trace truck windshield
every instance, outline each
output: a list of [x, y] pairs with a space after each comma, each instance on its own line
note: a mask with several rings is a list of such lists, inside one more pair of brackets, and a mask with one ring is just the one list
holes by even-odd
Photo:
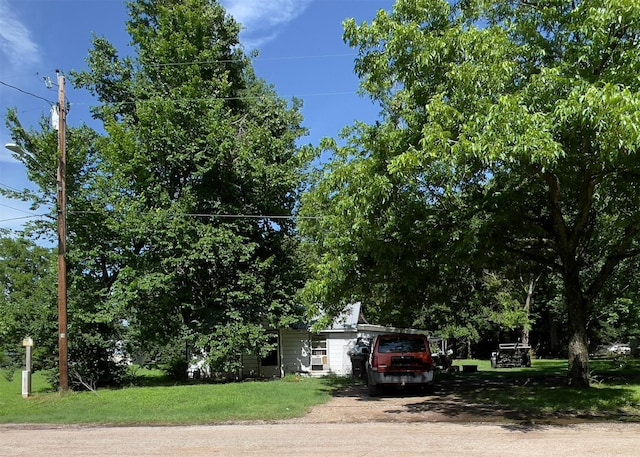
[[396, 338], [380, 340], [378, 351], [380, 353], [395, 353], [418, 352], [426, 352], [426, 346], [424, 340], [420, 338], [408, 338], [398, 337]]

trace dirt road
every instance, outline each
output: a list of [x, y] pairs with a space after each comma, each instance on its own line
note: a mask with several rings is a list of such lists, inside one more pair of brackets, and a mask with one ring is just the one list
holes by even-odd
[[443, 394], [433, 396], [395, 395], [372, 399], [356, 388], [337, 396], [327, 404], [315, 408], [303, 418], [280, 422], [179, 427], [108, 427], [0, 425], [0, 457], [105, 457], [124, 456], [128, 457], [255, 456], [422, 456], [445, 457], [451, 456], [480, 457], [513, 456], [611, 457], [616, 456], [635, 457], [640, 455], [640, 423], [606, 423], [588, 422], [559, 425], [511, 417], [508, 412], [461, 403], [455, 395]]
[[7, 457], [25, 456], [76, 457], [105, 457], [124, 456], [128, 457], [237, 456], [406, 456], [471, 456], [478, 457], [515, 456], [522, 457], [539, 456], [588, 457], [637, 456], [640, 452], [640, 428], [639, 424], [615, 425], [584, 424], [573, 426], [508, 426], [489, 424], [375, 422], [359, 423], [289, 423], [179, 427], [95, 427], [31, 428], [0, 427], [0, 455]]

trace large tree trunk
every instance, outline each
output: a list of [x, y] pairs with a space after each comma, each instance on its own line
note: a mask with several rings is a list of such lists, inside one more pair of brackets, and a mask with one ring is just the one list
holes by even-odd
[[568, 365], [567, 382], [569, 386], [581, 388], [589, 387], [589, 365], [588, 354], [587, 333], [586, 329], [587, 323], [588, 303], [580, 289], [578, 277], [577, 273], [568, 278], [565, 277], [565, 295], [568, 311], [569, 341], [568, 352]]
[[562, 264], [562, 272], [566, 304], [567, 304], [569, 334], [567, 382], [569, 386], [581, 388], [589, 387], [589, 372], [587, 334], [586, 329], [589, 303], [583, 291], [580, 276], [580, 267], [581, 263], [578, 259], [577, 248], [587, 232], [587, 228], [590, 218], [590, 210], [592, 206], [595, 182], [590, 175], [586, 174], [580, 194], [580, 200], [577, 206], [579, 210], [575, 222], [571, 228], [566, 224], [562, 211], [560, 181], [556, 174], [546, 174], [545, 179], [549, 187], [549, 207], [559, 249], [558, 253]]

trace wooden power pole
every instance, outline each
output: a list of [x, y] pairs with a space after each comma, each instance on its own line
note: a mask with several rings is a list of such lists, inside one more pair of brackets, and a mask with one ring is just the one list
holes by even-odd
[[57, 193], [58, 215], [57, 219], [58, 225], [58, 315], [59, 337], [59, 379], [61, 391], [66, 392], [69, 388], [68, 363], [67, 302], [67, 273], [66, 256], [67, 234], [67, 206], [66, 183], [66, 122], [67, 110], [65, 88], [65, 77], [61, 72], [56, 71], [59, 90], [58, 105], [59, 122], [58, 127], [58, 146]]

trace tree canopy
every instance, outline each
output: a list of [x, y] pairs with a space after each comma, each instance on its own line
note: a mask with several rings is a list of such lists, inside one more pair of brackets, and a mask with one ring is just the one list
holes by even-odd
[[0, 363], [3, 355], [8, 354], [8, 359], [5, 363], [20, 366], [23, 360], [21, 341], [30, 336], [35, 342], [35, 349], [33, 355], [33, 369], [38, 369], [49, 366], [53, 362], [57, 344], [56, 291], [56, 258], [50, 249], [40, 247], [25, 239], [3, 236], [0, 240], [0, 282], [2, 289], [0, 296], [0, 308], [2, 315], [0, 322]]
[[[270, 349], [268, 331], [298, 319], [301, 311], [292, 298], [302, 279], [292, 216], [302, 181], [302, 170], [306, 162], [295, 142], [304, 132], [299, 102], [282, 100], [267, 83], [256, 77], [238, 39], [239, 26], [218, 3], [206, 0], [137, 0], [127, 3], [130, 15], [127, 25], [133, 52], [123, 55], [105, 38], [95, 36], [87, 60], [88, 70], [69, 74], [74, 87], [88, 89], [99, 101], [92, 114], [103, 126], [99, 134], [84, 127], [69, 129], [69, 237], [70, 301], [87, 313], [70, 316], [70, 345], [83, 318], [116, 331], [98, 330], [110, 338], [101, 344], [112, 346], [125, 335], [142, 349], [168, 343], [180, 349], [179, 356], [185, 364], [185, 347], [209, 352], [215, 346], [217, 356], [211, 358], [219, 369], [237, 369], [242, 351], [261, 355]], [[38, 162], [55, 163], [56, 151], [50, 130], [28, 131], [22, 128], [14, 112], [9, 123], [16, 141], [38, 157]], [[45, 193], [54, 189], [51, 181], [42, 186]], [[25, 163], [31, 174], [40, 168]]]
[[303, 234], [315, 242], [318, 262], [306, 292], [310, 302], [342, 304], [355, 296], [366, 296], [372, 307], [391, 320], [442, 319], [442, 312], [464, 319], [465, 310], [473, 316], [483, 273], [518, 261], [537, 275], [548, 271], [559, 278], [566, 306], [569, 337], [569, 384], [588, 386], [587, 327], [598, 297], [629, 260], [638, 255], [640, 228], [639, 204], [640, 164], [637, 153], [640, 146], [640, 5], [632, 0], [564, 1], [492, 1], [398, 0], [392, 12], [381, 11], [371, 23], [345, 22], [345, 41], [360, 52], [355, 65], [363, 91], [382, 105], [382, 121], [374, 126], [356, 125], [345, 134], [345, 144], [327, 141], [323, 149], [333, 152], [333, 160], [320, 171], [303, 205], [302, 214], [325, 213], [327, 218], [304, 224]]

